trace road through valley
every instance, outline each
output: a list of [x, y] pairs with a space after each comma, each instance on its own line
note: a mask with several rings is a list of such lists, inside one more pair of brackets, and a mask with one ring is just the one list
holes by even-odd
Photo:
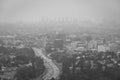
[[50, 80], [52, 78], [58, 79], [60, 74], [60, 70], [59, 69], [50, 58], [47, 57], [42, 50], [42, 49], [37, 48], [33, 48], [34, 51], [36, 56], [39, 57], [40, 57], [44, 60], [44, 64], [46, 69], [46, 71], [43, 77], [44, 80]]

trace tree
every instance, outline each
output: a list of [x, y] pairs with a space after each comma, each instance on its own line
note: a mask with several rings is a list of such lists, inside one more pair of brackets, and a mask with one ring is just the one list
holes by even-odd
[[34, 68], [31, 66], [27, 67], [25, 67], [18, 69], [14, 77], [15, 78], [17, 79], [15, 80], [28, 80], [32, 79], [36, 77]]

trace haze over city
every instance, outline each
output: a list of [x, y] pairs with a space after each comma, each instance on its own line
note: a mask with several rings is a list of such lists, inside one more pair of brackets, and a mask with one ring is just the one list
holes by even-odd
[[120, 0], [0, 0], [0, 80], [120, 80]]
[[0, 0], [0, 23], [20, 23], [18, 22], [25, 23], [49, 23], [53, 24], [52, 23], [56, 24], [60, 22], [64, 24], [65, 23], [70, 23], [83, 25], [90, 24], [90, 25], [95, 24], [106, 24], [111, 23], [119, 25], [120, 21], [120, 1], [118, 0]]

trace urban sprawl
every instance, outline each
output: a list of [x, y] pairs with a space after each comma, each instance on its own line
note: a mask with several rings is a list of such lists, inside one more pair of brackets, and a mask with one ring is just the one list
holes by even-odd
[[115, 32], [113, 33], [88, 32], [68, 32], [60, 30], [51, 30], [51, 31], [35, 33], [23, 33], [18, 31], [18, 33], [10, 34], [12, 33], [0, 34], [0, 80], [120, 80], [120, 75], [119, 77], [120, 71], [120, 37], [119, 33]]

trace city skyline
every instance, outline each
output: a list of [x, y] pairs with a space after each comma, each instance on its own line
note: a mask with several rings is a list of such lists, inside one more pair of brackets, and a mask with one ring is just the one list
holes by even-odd
[[114, 23], [119, 25], [120, 19], [120, 15], [119, 17], [120, 12], [119, 7], [120, 9], [119, 3], [120, 5], [120, 1], [118, 0], [98, 0], [90, 0], [92, 1], [86, 0], [50, 0], [52, 1], [46, 0], [35, 0], [37, 1], [29, 0], [4, 0], [6, 1], [2, 0], [0, 2], [0, 22], [3, 23], [10, 23], [23, 22], [27, 23], [50, 22], [50, 23], [59, 22], [61, 21], [67, 23], [65, 22], [71, 23], [71, 20], [75, 25], [77, 22], [81, 22], [81, 24], [89, 24], [86, 22], [89, 22], [93, 24], [101, 24], [114, 22]]

